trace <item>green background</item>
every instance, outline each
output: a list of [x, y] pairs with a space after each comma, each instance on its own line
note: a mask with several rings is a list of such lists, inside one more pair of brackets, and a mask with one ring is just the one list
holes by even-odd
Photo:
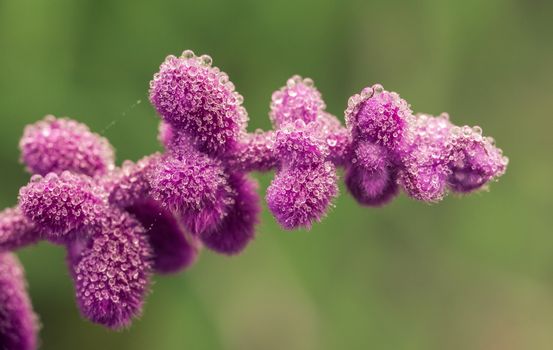
[[[243, 96], [250, 115], [250, 130], [270, 127], [267, 113], [271, 93], [295, 73], [313, 78], [328, 104], [328, 110], [342, 118], [348, 97], [367, 85], [379, 82], [408, 100], [415, 111], [433, 113], [448, 111], [456, 124], [481, 125], [486, 135], [493, 135], [511, 161], [506, 175], [488, 191], [462, 198], [451, 196], [435, 206], [400, 197], [383, 209], [360, 208], [344, 190], [326, 219], [308, 232], [284, 232], [265, 209], [255, 242], [239, 257], [227, 258], [205, 251], [193, 269], [176, 275], [157, 277], [141, 319], [123, 332], [110, 332], [79, 318], [62, 248], [44, 243], [25, 249], [19, 254], [26, 268], [33, 302], [43, 324], [42, 349], [288, 349], [470, 350], [553, 349], [553, 220], [552, 216], [553, 36], [553, 2], [543, 0], [383, 1], [263, 0], [226, 1], [0, 0], [0, 206], [14, 206], [19, 188], [29, 179], [19, 162], [18, 141], [24, 126], [50, 114], [75, 118], [108, 137], [117, 150], [118, 160], [136, 159], [159, 149], [156, 139], [158, 118], [147, 100], [148, 82], [166, 55], [188, 49], [212, 55], [215, 64], [227, 72]], [[273, 175], [259, 175], [263, 194]]]

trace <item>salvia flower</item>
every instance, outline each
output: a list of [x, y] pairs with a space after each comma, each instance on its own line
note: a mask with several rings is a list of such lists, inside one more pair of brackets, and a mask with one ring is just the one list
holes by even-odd
[[107, 140], [91, 132], [87, 126], [70, 119], [56, 118], [50, 114], [40, 122], [26, 127], [20, 142], [21, 158], [31, 173], [45, 175], [51, 172], [59, 172], [67, 170], [92, 176], [105, 174], [114, 168], [114, 150]]
[[[454, 126], [445, 114], [437, 117], [413, 113], [409, 104], [396, 93], [388, 91], [378, 84], [366, 87], [349, 99], [345, 114], [346, 126], [326, 110], [324, 100], [311, 79], [294, 76], [272, 95], [269, 116], [274, 129], [247, 133], [248, 114], [242, 105], [243, 99], [225, 73], [213, 65], [209, 55], [197, 56], [188, 49], [180, 57], [168, 56], [150, 83], [149, 98], [161, 119], [158, 137], [165, 151], [146, 156], [137, 162], [124, 161], [121, 167], [115, 167], [113, 149], [105, 139], [78, 122], [50, 116], [26, 128], [20, 144], [22, 160], [32, 175], [29, 183], [20, 190], [18, 206], [0, 212], [0, 255], [13, 266], [13, 259], [6, 252], [43, 240], [66, 247], [69, 271], [74, 280], [78, 305], [85, 318], [111, 328], [125, 327], [141, 313], [151, 274], [177, 272], [194, 264], [202, 247], [227, 255], [239, 254], [253, 240], [261, 206], [257, 183], [250, 178], [249, 172], [275, 170], [275, 176], [265, 195], [269, 210], [283, 229], [310, 228], [326, 215], [338, 193], [338, 168], [344, 168], [346, 188], [361, 205], [379, 206], [389, 202], [402, 190], [411, 197], [426, 202], [438, 202], [448, 192], [467, 193], [481, 189], [505, 173], [508, 160], [490, 137], [483, 137], [480, 127]], [[18, 304], [0, 296], [0, 310], [12, 310], [0, 319], [0, 332], [22, 323], [11, 339], [20, 339], [21, 349], [34, 348], [34, 319], [26, 298]], [[16, 304], [27, 311], [16, 312]]]

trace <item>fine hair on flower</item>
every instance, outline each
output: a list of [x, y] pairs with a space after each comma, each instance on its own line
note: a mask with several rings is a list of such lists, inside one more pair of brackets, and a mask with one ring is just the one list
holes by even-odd
[[240, 95], [226, 73], [212, 65], [211, 57], [186, 50], [179, 56], [168, 56], [150, 81], [149, 100], [160, 118], [158, 137], [165, 150], [116, 166], [114, 149], [107, 140], [78, 121], [49, 115], [25, 129], [19, 145], [22, 162], [31, 175], [28, 183], [20, 189], [17, 205], [0, 212], [0, 344], [11, 344], [10, 349], [31, 350], [37, 347], [38, 319], [32, 311], [21, 266], [12, 252], [40, 241], [46, 241], [65, 248], [67, 268], [74, 284], [78, 308], [84, 318], [112, 329], [128, 327], [141, 313], [153, 274], [176, 273], [192, 266], [203, 248], [228, 256], [239, 254], [254, 240], [261, 210], [262, 191], [250, 173], [274, 171], [274, 177], [264, 195], [267, 206], [277, 223], [285, 230], [311, 229], [326, 216], [339, 193], [340, 169], [348, 192], [362, 206], [381, 207], [402, 193], [416, 200], [431, 203], [439, 202], [449, 193], [467, 194], [484, 189], [505, 173], [508, 161], [491, 137], [484, 136], [480, 127], [456, 126], [446, 113], [435, 115], [413, 112], [409, 104], [397, 94], [378, 84], [367, 86], [349, 99], [344, 114], [345, 124], [328, 112], [322, 96], [311, 79], [294, 75], [271, 95], [269, 113], [272, 130], [251, 132], [247, 130], [249, 117]]

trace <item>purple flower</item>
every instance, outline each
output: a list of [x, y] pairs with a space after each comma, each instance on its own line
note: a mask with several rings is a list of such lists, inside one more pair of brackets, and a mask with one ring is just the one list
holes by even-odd
[[151, 266], [151, 250], [143, 227], [127, 213], [111, 209], [87, 228], [87, 238], [79, 238], [68, 244], [68, 262], [74, 279], [78, 302], [83, 315], [92, 321], [116, 329], [129, 325], [134, 317], [140, 315], [144, 297], [147, 291]]
[[59, 173], [66, 170], [91, 176], [105, 174], [114, 168], [114, 152], [112, 147], [105, 138], [91, 132], [87, 126], [69, 119], [60, 119], [50, 115], [41, 121], [26, 127], [20, 142], [21, 158], [29, 171], [34, 174], [45, 175], [51, 172]]
[[504, 174], [509, 160], [502, 155], [502, 151], [494, 145], [493, 139], [489, 137], [483, 137], [481, 129], [477, 127], [471, 128], [467, 126], [461, 127], [454, 126], [449, 120], [447, 113], [437, 117], [421, 114], [416, 117], [414, 125], [414, 135], [402, 157], [403, 169], [400, 178], [405, 191], [411, 196], [417, 199], [432, 202], [441, 200], [445, 194], [448, 188], [455, 192], [467, 193], [481, 188], [491, 181]]
[[405, 100], [401, 99], [397, 93], [385, 91], [381, 85], [376, 84], [371, 87], [363, 89], [361, 94], [352, 96], [348, 103], [348, 107], [346, 111], [346, 122], [353, 138], [353, 142], [366, 141], [379, 145], [392, 152], [396, 152], [400, 150], [408, 136], [409, 128], [413, 118], [412, 113], [409, 106]]
[[285, 123], [280, 130], [276, 132], [275, 152], [280, 160], [281, 164], [273, 181], [267, 191], [267, 201], [269, 208], [281, 226], [287, 229], [294, 229], [300, 227], [310, 228], [313, 221], [319, 221], [325, 214], [332, 200], [338, 194], [336, 170], [332, 163], [326, 161], [330, 152], [324, 138], [320, 137], [317, 130], [318, 124], [313, 121], [306, 124], [303, 119], [298, 119], [292, 123]]
[[131, 161], [124, 161], [122, 167], [109, 174], [101, 179], [103, 186], [109, 194], [109, 202], [119, 207], [124, 208], [135, 205], [137, 202], [141, 202], [150, 195], [151, 187], [149, 180], [150, 174], [157, 165], [162, 156], [158, 153], [145, 157], [135, 163]]
[[241, 95], [234, 91], [234, 85], [228, 80], [228, 76], [215, 67], [211, 67], [211, 58], [206, 55], [196, 57], [192, 51], [186, 50], [180, 57], [168, 56], [150, 83], [150, 100], [158, 112], [165, 121], [190, 137], [199, 149], [209, 154], [218, 154], [227, 152], [233, 147], [244, 130], [248, 117], [245, 109], [241, 106], [243, 99]]
[[326, 107], [323, 101], [320, 93], [313, 85], [313, 81], [308, 78], [304, 79], [296, 74], [288, 80], [286, 85], [272, 95], [270, 118], [274, 126], [278, 128], [283, 124], [293, 122], [297, 120], [302, 120], [306, 123], [316, 120], [318, 116]]
[[286, 229], [295, 229], [301, 227], [310, 228], [313, 221], [320, 221], [325, 214], [333, 198], [338, 194], [336, 171], [334, 165], [330, 161], [307, 168], [290, 168], [280, 171], [267, 190], [267, 204], [279, 224]]
[[20, 208], [29, 220], [42, 229], [44, 238], [68, 247], [70, 267], [75, 280], [77, 296], [82, 314], [92, 321], [114, 328], [122, 327], [128, 325], [134, 317], [140, 314], [143, 298], [145, 294], [151, 268], [151, 249], [142, 225], [128, 213], [110, 205], [107, 201], [109, 194], [91, 178], [65, 171], [59, 175], [50, 172], [45, 178], [35, 174], [30, 184], [20, 190]]
[[228, 185], [228, 175], [220, 162], [192, 149], [190, 149], [177, 156], [168, 155], [159, 160], [150, 175], [151, 195], [153, 199], [181, 214], [188, 229], [194, 234], [198, 234], [218, 224], [225, 214], [231, 200]]
[[44, 231], [44, 237], [55, 242], [60, 241], [65, 242], [73, 239], [72, 234], [86, 226], [92, 224], [97, 217], [102, 215], [107, 209], [107, 193], [89, 177], [72, 173], [66, 170], [60, 175], [50, 173], [44, 177], [35, 174], [28, 185], [21, 188], [19, 195], [19, 206], [24, 215]]
[[15, 255], [6, 252], [0, 253], [0, 346], [2, 349], [17, 350], [34, 350], [38, 347], [37, 335], [39, 327], [38, 320], [32, 309], [31, 303], [27, 294], [23, 269]]

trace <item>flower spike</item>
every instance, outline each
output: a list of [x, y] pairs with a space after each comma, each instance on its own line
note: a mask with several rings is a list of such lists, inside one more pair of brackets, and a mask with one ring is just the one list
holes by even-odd
[[265, 200], [276, 221], [284, 229], [310, 228], [326, 215], [338, 193], [338, 169], [343, 168], [346, 189], [363, 206], [381, 206], [391, 201], [401, 190], [414, 199], [431, 203], [441, 201], [448, 192], [470, 193], [486, 187], [505, 173], [508, 161], [491, 137], [484, 137], [479, 127], [455, 126], [445, 113], [436, 117], [424, 114], [413, 114], [410, 105], [396, 93], [376, 84], [363, 89], [349, 99], [345, 113], [345, 126], [326, 110], [326, 104], [311, 79], [294, 76], [272, 95], [269, 113], [272, 130], [247, 132], [248, 114], [242, 105], [243, 99], [225, 73], [213, 66], [209, 55], [197, 56], [188, 49], [180, 57], [168, 56], [150, 82], [149, 99], [161, 119], [158, 136], [164, 151], [146, 156], [136, 162], [124, 161], [121, 167], [115, 167], [113, 149], [107, 141], [84, 125], [69, 119], [50, 116], [26, 128], [20, 143], [21, 159], [32, 175], [29, 183], [20, 189], [18, 206], [0, 212], [0, 344], [19, 350], [36, 349], [36, 320], [25, 293], [21, 268], [10, 252], [44, 239], [67, 249], [67, 264], [74, 282], [78, 306], [83, 316], [96, 323], [115, 329], [129, 326], [134, 318], [140, 316], [152, 273], [173, 273], [188, 268], [196, 261], [202, 247], [227, 256], [239, 254], [254, 240], [261, 207], [257, 184], [248, 173], [274, 171], [275, 175], [266, 192]]

